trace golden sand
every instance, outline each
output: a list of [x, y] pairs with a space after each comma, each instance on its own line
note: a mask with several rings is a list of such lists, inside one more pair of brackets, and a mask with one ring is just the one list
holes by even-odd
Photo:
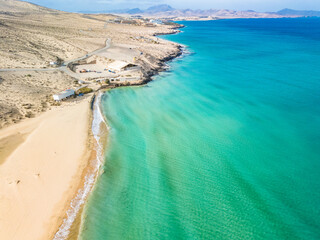
[[12, 126], [0, 131], [0, 136], [15, 136], [21, 128], [28, 125], [30, 130], [24, 142], [20, 144], [0, 166], [0, 239], [15, 239], [19, 240], [50, 239], [54, 234], [61, 223], [67, 207], [66, 203], [69, 203], [74, 196], [81, 178], [83, 171], [87, 165], [89, 154], [87, 147], [89, 119], [90, 114], [89, 101], [91, 99], [87, 99], [82, 102], [47, 112], [36, 119], [29, 120]]

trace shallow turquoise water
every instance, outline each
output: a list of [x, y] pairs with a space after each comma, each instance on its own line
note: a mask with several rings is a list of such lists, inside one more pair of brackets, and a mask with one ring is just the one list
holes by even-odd
[[262, 19], [258, 20], [227, 20], [208, 22], [184, 22], [186, 27], [181, 34], [164, 37], [186, 45], [191, 53], [183, 58], [170, 63], [171, 71], [162, 74], [147, 86], [112, 90], [103, 96], [102, 102], [105, 114], [111, 127], [104, 170], [86, 207], [81, 239], [307, 239], [320, 239], [320, 33], [320, 19]]

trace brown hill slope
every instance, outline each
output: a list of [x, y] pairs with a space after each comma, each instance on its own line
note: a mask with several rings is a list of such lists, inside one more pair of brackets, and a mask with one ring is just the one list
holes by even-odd
[[27, 2], [20, 1], [14, 0], [0, 0], [0, 11], [4, 12], [13, 13], [19, 13], [17, 12], [26, 13], [52, 13], [57, 12], [59, 11], [55, 10], [44, 7], [34, 4]]

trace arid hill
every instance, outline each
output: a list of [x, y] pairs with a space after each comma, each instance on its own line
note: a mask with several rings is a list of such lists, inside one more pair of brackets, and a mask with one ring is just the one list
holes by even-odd
[[19, 12], [24, 14], [33, 13], [31, 14], [40, 13], [52, 13], [57, 12], [59, 11], [55, 10], [44, 7], [34, 4], [26, 2], [19, 1], [13, 0], [0, 0], [0, 12], [17, 13]]
[[101, 31], [104, 25], [104, 21], [107, 20], [109, 15], [99, 16], [95, 18], [84, 15], [63, 12], [49, 9], [29, 3], [12, 0], [0, 0], [0, 53], [1, 59], [0, 64], [0, 68], [24, 68], [35, 67], [39, 68], [47, 66], [49, 61], [55, 61], [57, 57], [66, 60], [76, 57], [103, 46], [106, 36], [106, 31]]
[[[147, 27], [130, 24], [113, 24], [106, 21], [117, 16], [106, 14], [98, 14], [92, 15], [63, 12], [46, 8], [29, 3], [12, 0], [0, 0], [0, 128], [19, 121], [24, 118], [37, 115], [38, 113], [50, 108], [48, 100], [52, 94], [77, 85], [77, 80], [58, 70], [45, 72], [39, 70], [46, 68], [50, 68], [49, 63], [58, 59], [62, 61], [72, 60], [104, 47], [108, 38], [112, 39], [112, 44], [121, 44], [130, 48], [134, 48], [144, 53], [140, 64], [148, 71], [152, 71], [161, 65], [161, 61], [177, 50], [177, 45], [163, 42], [156, 45], [150, 42], [140, 42], [135, 39], [140, 36], [152, 37], [157, 33], [169, 33], [173, 31], [170, 26]], [[32, 69], [35, 71], [21, 71], [24, 69]]]

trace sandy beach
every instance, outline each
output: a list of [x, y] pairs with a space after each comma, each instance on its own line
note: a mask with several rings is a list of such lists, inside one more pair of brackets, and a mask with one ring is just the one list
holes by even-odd
[[[1, 148], [0, 157], [0, 239], [31, 239], [51, 239], [61, 224], [69, 203], [76, 193], [82, 174], [88, 163], [90, 152], [87, 147], [89, 134], [90, 105], [90, 97], [78, 103], [74, 103], [47, 112], [36, 118], [28, 120], [1, 130], [0, 135]], [[14, 137], [17, 141], [11, 141]]]

